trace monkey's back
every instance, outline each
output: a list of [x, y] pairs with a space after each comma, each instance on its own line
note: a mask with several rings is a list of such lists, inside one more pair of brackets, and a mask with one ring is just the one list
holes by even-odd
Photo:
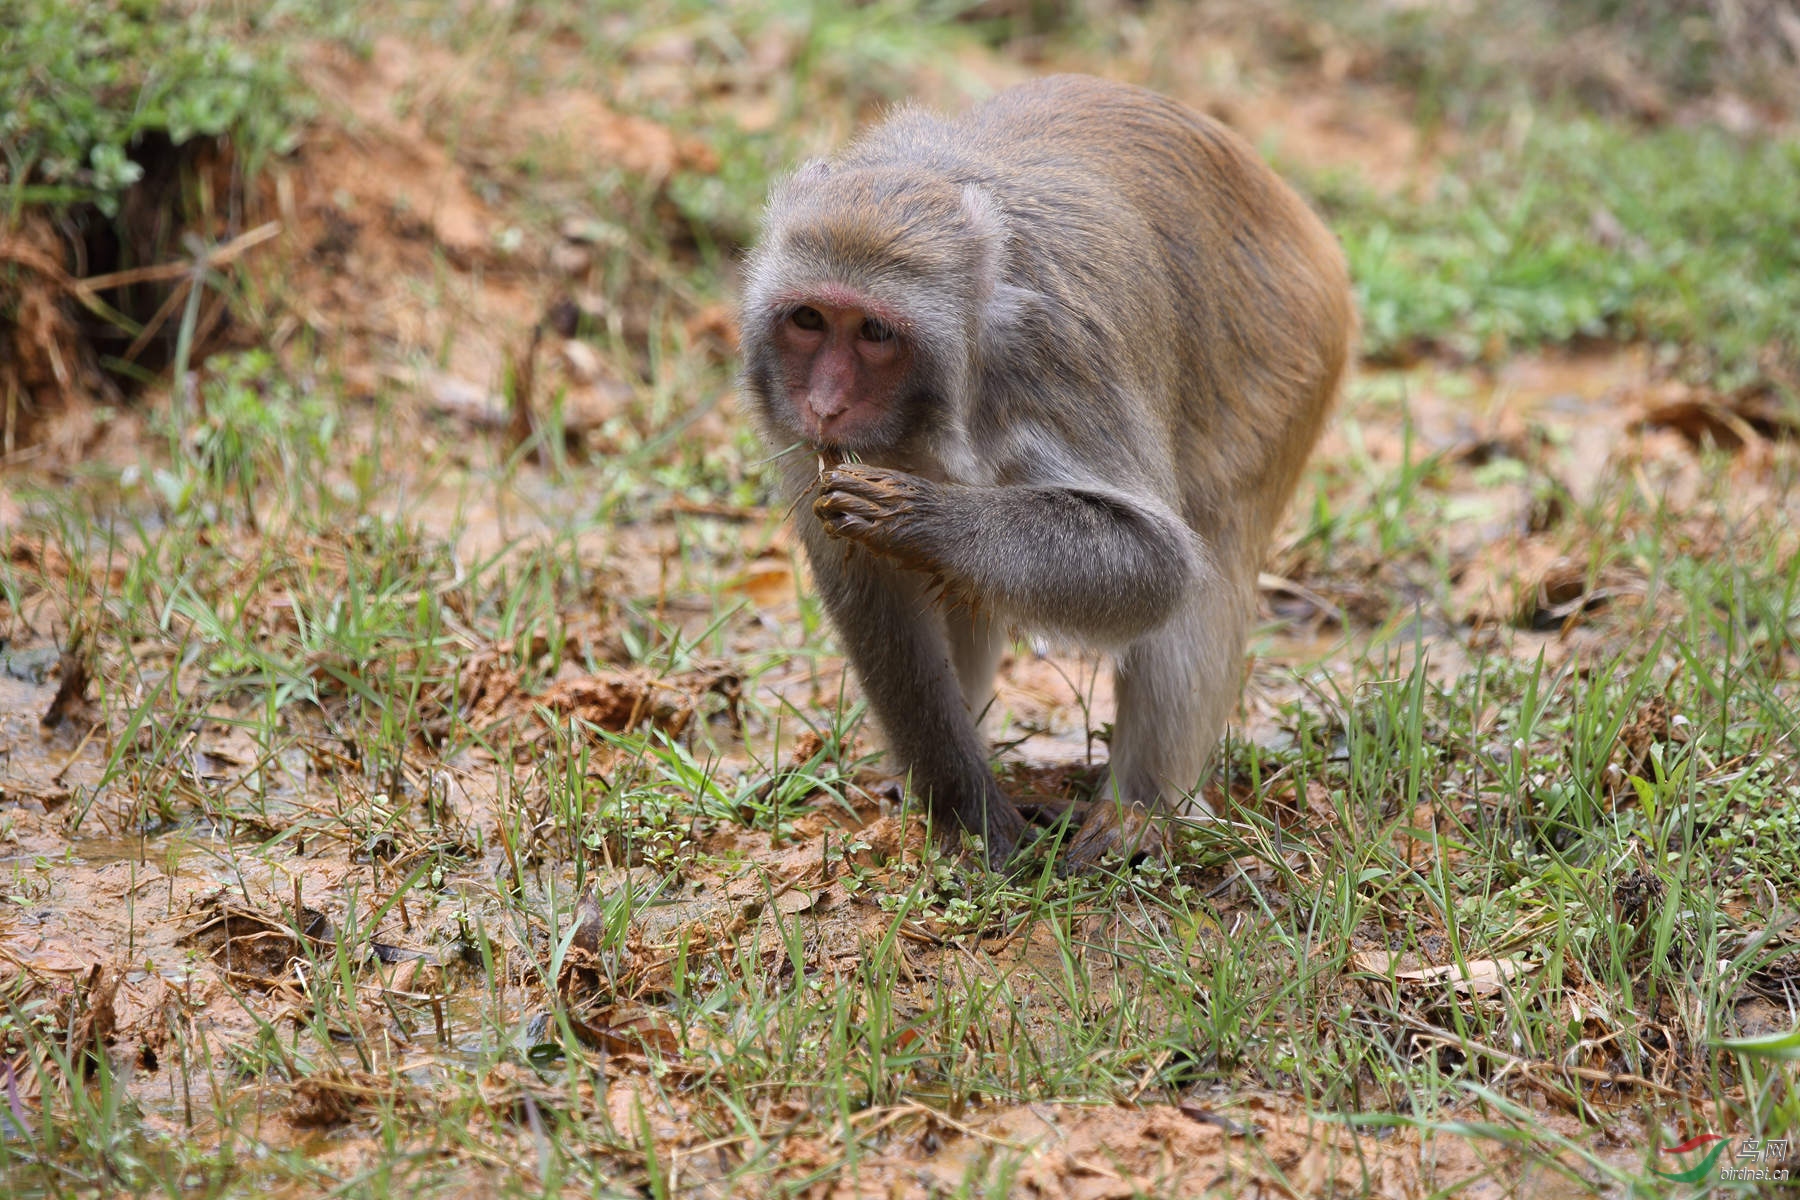
[[[1129, 462], [1138, 447], [1108, 448], [1137, 416], [1167, 425], [1184, 494], [1177, 498], [1190, 522], [1218, 536], [1264, 541], [1289, 496], [1341, 379], [1355, 330], [1348, 278], [1338, 243], [1310, 209], [1232, 130], [1154, 92], [1090, 77], [1065, 74], [1018, 85], [948, 123], [919, 112], [901, 113], [852, 150], [865, 163], [902, 158], [980, 187], [994, 198], [1007, 220], [1006, 282], [1043, 301], [1031, 315], [1038, 364], [1092, 399], [1069, 409], [1078, 427], [1059, 431], [1079, 440], [1086, 431], [1101, 454], [1125, 460], [1092, 464], [1099, 470], [1156, 469], [1164, 464]], [[993, 380], [986, 418], [1003, 426], [1013, 408], [1003, 379]]]

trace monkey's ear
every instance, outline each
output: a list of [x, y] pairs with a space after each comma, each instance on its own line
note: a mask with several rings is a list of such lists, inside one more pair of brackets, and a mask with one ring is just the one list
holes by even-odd
[[830, 163], [822, 157], [808, 160], [795, 171], [791, 179], [792, 183], [810, 186], [823, 181], [830, 173]]
[[961, 198], [962, 214], [971, 234], [975, 249], [974, 273], [976, 295], [984, 308], [997, 298], [1005, 268], [1008, 243], [1010, 237], [1006, 215], [988, 191], [974, 183], [962, 187]]
[[980, 336], [984, 355], [992, 359], [1004, 356], [1024, 342], [1041, 340], [1044, 334], [1031, 332], [1044, 324], [1047, 304], [1044, 297], [1034, 290], [998, 282], [983, 301], [980, 316]]
[[961, 209], [975, 244], [974, 283], [979, 315], [978, 335], [983, 356], [994, 362], [1010, 353], [1033, 325], [1041, 324], [1045, 300], [1034, 291], [1005, 282], [1010, 235], [1006, 213], [987, 190], [972, 182], [961, 189]]
[[1006, 217], [993, 197], [981, 186], [971, 183], [962, 187], [961, 202], [963, 215], [974, 235], [993, 253], [1003, 250], [1008, 236]]

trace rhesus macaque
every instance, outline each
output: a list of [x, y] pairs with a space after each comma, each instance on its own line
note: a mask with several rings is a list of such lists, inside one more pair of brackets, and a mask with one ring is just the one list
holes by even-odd
[[993, 776], [977, 721], [989, 701], [1008, 626], [1042, 630], [1111, 652], [1118, 700], [1107, 782], [1068, 849], [1070, 867], [1092, 867], [1107, 851], [1156, 852], [1152, 813], [1205, 811], [1195, 792], [1239, 690], [1243, 648], [1264, 550], [1339, 386], [1354, 335], [1353, 305], [1339, 245], [1309, 209], [1234, 132], [1157, 94], [1093, 78], [1061, 75], [1010, 88], [958, 119], [903, 108], [831, 159], [809, 162], [774, 190], [747, 265], [741, 317], [745, 394], [765, 441], [782, 455], [785, 483], [824, 604], [901, 769], [938, 819], [981, 835], [991, 865], [1012, 855], [1025, 824]]

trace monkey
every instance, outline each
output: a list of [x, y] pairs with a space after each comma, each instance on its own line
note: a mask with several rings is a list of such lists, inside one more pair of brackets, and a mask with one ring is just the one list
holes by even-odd
[[1347, 268], [1335, 236], [1237, 133], [1169, 99], [1138, 87], [1068, 74], [1009, 87], [957, 118], [903, 106], [831, 157], [808, 161], [772, 189], [742, 271], [740, 396], [771, 452], [823, 605], [897, 765], [938, 823], [978, 835], [990, 867], [1008, 862], [1026, 829], [1019, 811], [996, 781], [979, 728], [1011, 627], [1043, 631], [1111, 655], [1117, 706], [1105, 783], [1065, 850], [1064, 870], [1093, 870], [1108, 854], [1160, 855], [1159, 814], [1204, 816], [1203, 771], [1235, 705], [1261, 559], [1345, 375], [1356, 327]]

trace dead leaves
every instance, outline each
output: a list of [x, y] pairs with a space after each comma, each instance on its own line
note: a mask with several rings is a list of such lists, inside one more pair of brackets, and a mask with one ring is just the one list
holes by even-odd
[[1499, 624], [1543, 632], [1563, 630], [1587, 616], [1615, 604], [1640, 600], [1646, 592], [1646, 578], [1633, 564], [1596, 564], [1589, 558], [1560, 552], [1552, 542], [1537, 536], [1520, 535], [1491, 544], [1464, 567], [1456, 581], [1451, 601], [1452, 612], [1461, 622], [1477, 627]]
[[269, 913], [248, 906], [221, 892], [203, 902], [200, 921], [188, 935], [188, 942], [206, 953], [232, 980], [267, 990], [296, 982], [295, 965], [310, 961], [302, 940], [321, 950], [335, 937], [335, 930], [325, 914], [304, 905], [297, 911], [298, 931], [294, 915]]
[[0, 994], [10, 1012], [32, 1012], [37, 1035], [20, 1044], [13, 1037], [0, 1034], [0, 1072], [6, 1075], [13, 1094], [35, 1099], [47, 1071], [67, 1071], [81, 1077], [105, 1052], [120, 1028], [119, 1005], [123, 970], [94, 961], [84, 968], [75, 968], [58, 955], [22, 957], [8, 950], [0, 953]]
[[[1322, 1123], [1271, 1097], [1251, 1093], [1222, 1110], [1191, 1103], [1126, 1107], [1043, 1103], [993, 1109], [960, 1120], [917, 1103], [869, 1112], [877, 1126], [898, 1130], [905, 1144], [929, 1149], [928, 1155], [896, 1151], [868, 1155], [842, 1194], [872, 1194], [880, 1180], [893, 1179], [891, 1194], [908, 1196], [965, 1190], [997, 1194], [1003, 1177], [1009, 1193], [1051, 1200], [1122, 1200], [1129, 1196], [1225, 1194], [1255, 1196], [1370, 1195], [1402, 1198], [1431, 1192], [1431, 1167], [1468, 1173], [1467, 1163], [1452, 1163], [1461, 1144], [1446, 1144], [1443, 1154], [1424, 1154], [1416, 1135], [1375, 1139], [1334, 1123]], [[1007, 1162], [1007, 1176], [993, 1174]]]
[[1646, 404], [1636, 426], [1640, 429], [1666, 428], [1677, 432], [1695, 448], [1713, 447], [1734, 452], [1744, 452], [1758, 462], [1766, 461], [1770, 442], [1794, 440], [1800, 433], [1800, 413], [1782, 403], [1770, 388], [1745, 388], [1725, 395], [1697, 387]]
[[90, 656], [83, 651], [80, 636], [73, 636], [69, 645], [60, 655], [58, 664], [59, 684], [51, 703], [40, 718], [40, 725], [47, 730], [54, 730], [70, 719], [80, 720], [91, 716], [91, 707], [86, 695], [91, 675]]
[[[1669, 506], [1690, 510], [1714, 485], [1696, 451], [1712, 448], [1733, 452], [1732, 476], [1751, 484], [1737, 498], [1748, 510], [1755, 505], [1754, 482], [1765, 475], [1778, 445], [1794, 442], [1800, 431], [1800, 414], [1768, 389], [1751, 387], [1728, 393], [1668, 382], [1623, 388], [1616, 401], [1628, 416], [1618, 423], [1621, 435], [1604, 445], [1586, 447], [1570, 466], [1587, 477], [1610, 470], [1630, 473], [1647, 501], [1660, 491]], [[1576, 535], [1592, 540], [1593, 531], [1531, 527], [1476, 546], [1456, 571], [1451, 615], [1471, 625], [1504, 624], [1541, 631], [1566, 630], [1599, 611], [1641, 599], [1648, 589], [1644, 572], [1636, 563], [1600, 559], [1573, 540]], [[1695, 527], [1678, 535], [1704, 546], [1711, 535]]]
[[582, 1044], [610, 1056], [630, 1058], [648, 1066], [652, 1055], [659, 1067], [688, 1069], [679, 1062], [680, 1041], [678, 1035], [665, 1018], [646, 1010], [616, 1009], [609, 1007], [580, 1017], [571, 1014], [567, 1016], [571, 1030]]
[[365, 1110], [376, 1108], [387, 1110], [416, 1110], [420, 1107], [414, 1090], [402, 1079], [378, 1076], [370, 1072], [335, 1068], [328, 1068], [294, 1081], [291, 1090], [292, 1098], [287, 1115], [290, 1122], [299, 1128], [330, 1128], [348, 1123]]
[[1351, 958], [1351, 967], [1361, 974], [1392, 980], [1402, 992], [1421, 997], [1431, 994], [1442, 994], [1445, 985], [1457, 996], [1482, 998], [1502, 995], [1513, 980], [1537, 968], [1538, 964], [1519, 959], [1479, 959], [1433, 966], [1396, 969], [1404, 957], [1386, 951], [1371, 950], [1354, 953]]
[[554, 721], [560, 725], [574, 724], [611, 732], [625, 732], [647, 726], [674, 737], [682, 734], [700, 709], [703, 697], [719, 697], [735, 723], [742, 682], [736, 671], [723, 667], [704, 667], [663, 676], [640, 668], [605, 669], [595, 672], [564, 672], [537, 693], [526, 691], [509, 647], [494, 647], [475, 655], [462, 674], [459, 689], [463, 720], [478, 729], [491, 730], [497, 726]]
[[1614, 748], [1614, 765], [1626, 776], [1648, 779], [1653, 777], [1652, 755], [1660, 747], [1684, 745], [1689, 741], [1689, 724], [1686, 718], [1674, 713], [1666, 697], [1661, 695], [1654, 695], [1645, 700], [1630, 722], [1621, 730]]
[[645, 723], [678, 737], [693, 719], [701, 696], [718, 694], [735, 704], [741, 683], [734, 671], [720, 669], [684, 672], [669, 678], [639, 671], [622, 671], [573, 677], [555, 682], [535, 700], [556, 715], [614, 732], [634, 729]]
[[1560, 556], [1549, 564], [1539, 577], [1527, 603], [1515, 614], [1518, 620], [1540, 630], [1559, 628], [1577, 616], [1604, 606], [1619, 598], [1642, 596], [1645, 584], [1640, 573], [1631, 568], [1616, 566], [1595, 567], [1591, 562], [1576, 557]]
[[0, 334], [0, 455], [10, 460], [20, 449], [41, 441], [45, 427], [72, 409], [83, 408], [86, 395], [102, 394], [104, 385], [90, 363], [76, 316], [64, 298], [80, 286], [61, 266], [67, 249], [50, 220], [40, 213], [10, 217], [0, 233]]

